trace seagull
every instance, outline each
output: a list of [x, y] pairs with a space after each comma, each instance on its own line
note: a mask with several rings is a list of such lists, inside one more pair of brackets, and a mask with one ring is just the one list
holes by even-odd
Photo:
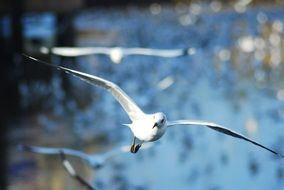
[[[58, 155], [62, 154], [80, 158], [92, 168], [95, 169], [99, 169], [104, 166], [107, 162], [120, 154], [124, 153], [129, 152], [130, 146], [122, 146], [115, 148], [112, 149], [106, 152], [97, 154], [88, 154], [84, 152], [72, 149], [66, 148], [45, 147], [39, 146], [35, 146], [21, 145], [22, 144], [18, 145], [18, 150], [25, 151], [35, 153], [51, 155]], [[152, 143], [147, 143], [140, 149], [147, 149], [151, 147], [152, 147]]]
[[[97, 189], [93, 187], [85, 180], [78, 174], [70, 162], [66, 157], [66, 155], [67, 155], [80, 158], [92, 168], [96, 170], [102, 168], [107, 162], [120, 154], [124, 153], [129, 152], [129, 146], [122, 146], [115, 148], [114, 148], [109, 151], [103, 153], [95, 154], [88, 154], [84, 152], [72, 149], [66, 148], [42, 147], [44, 146], [31, 146], [19, 144], [18, 147], [19, 150], [29, 152], [42, 154], [53, 155], [60, 155], [61, 160], [64, 167], [68, 174], [88, 189], [93, 190]], [[150, 148], [154, 144], [150, 143], [145, 143], [141, 149], [146, 149]]]
[[177, 49], [162, 49], [140, 48], [133, 48], [113, 47], [109, 48], [105, 47], [52, 47], [54, 48], [41, 47], [40, 52], [46, 54], [51, 53], [57, 55], [68, 57], [87, 56], [85, 55], [100, 54], [109, 55], [111, 60], [116, 64], [120, 63], [124, 56], [130, 55], [134, 55], [155, 56], [169, 58], [182, 56], [191, 55], [195, 53], [195, 48]]
[[60, 156], [63, 166], [70, 176], [72, 177], [88, 189], [91, 190], [95, 190], [95, 188], [93, 187], [78, 174], [70, 162], [66, 157], [66, 155], [70, 155], [81, 158], [85, 161], [91, 166], [96, 169], [102, 166], [103, 166], [103, 162], [97, 158], [96, 157], [98, 156], [90, 155], [89, 155], [83, 152], [71, 149], [65, 148], [54, 148], [37, 146], [33, 146], [21, 145], [21, 144], [17, 146], [20, 151], [24, 151], [36, 153], [45, 154], [60, 155]]
[[[122, 124], [130, 128], [134, 136], [133, 139], [133, 143], [129, 151], [136, 154], [144, 142], [150, 142], [155, 141], [159, 139], [164, 135], [168, 128], [178, 125], [197, 126], [206, 127], [227, 135], [244, 140], [269, 151], [274, 154], [280, 157], [284, 157], [283, 155], [243, 135], [221, 125], [211, 122], [199, 120], [183, 120], [169, 121], [164, 113], [160, 112], [149, 114], [144, 113], [136, 104], [119, 86], [112, 82], [99, 77], [64, 67], [51, 64], [46, 62], [24, 54], [22, 55], [34, 61], [66, 72], [90, 84], [106, 89], [117, 100], [128, 115], [132, 123], [128, 124]], [[140, 141], [136, 144], [136, 140]]]

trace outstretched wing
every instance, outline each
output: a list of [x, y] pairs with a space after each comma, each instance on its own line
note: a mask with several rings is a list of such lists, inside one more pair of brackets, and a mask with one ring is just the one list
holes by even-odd
[[245, 136], [227, 128], [217, 124], [205, 121], [191, 120], [179, 120], [175, 121], [168, 121], [168, 126], [181, 125], [191, 125], [204, 126], [212, 129], [230, 136], [237, 138], [242, 139], [260, 147], [269, 151], [281, 157], [284, 157], [282, 154], [278, 153], [275, 151], [260, 144], [252, 140]]
[[46, 54], [50, 53], [61, 56], [70, 57], [84, 56], [88, 55], [97, 54], [110, 54], [115, 50], [123, 51], [123, 54], [130, 55], [140, 55], [151, 56], [170, 57], [177, 57], [182, 56], [191, 55], [195, 53], [195, 49], [193, 48], [177, 49], [162, 49], [140, 48], [124, 48], [116, 47], [112, 48], [102, 47], [52, 47], [54, 48], [41, 47], [40, 49], [41, 53]]
[[74, 57], [90, 55], [95, 54], [109, 54], [110, 52], [110, 48], [98, 47], [55, 47], [51, 48], [43, 47], [40, 49], [41, 53], [47, 54], [49, 53], [61, 56], [70, 57]]
[[61, 70], [65, 71], [67, 73], [71, 74], [76, 77], [77, 77], [86, 82], [93, 85], [96, 85], [105, 89], [109, 91], [121, 105], [123, 108], [127, 113], [129, 117], [132, 121], [136, 120], [140, 115], [144, 115], [143, 111], [138, 107], [135, 103], [120, 87], [115, 84], [111, 82], [96, 76], [77, 71], [67, 68], [60, 66], [54, 65], [37, 59], [27, 55], [23, 54], [26, 57], [32, 60], [58, 69]]
[[49, 147], [33, 146], [22, 145], [18, 145], [18, 149], [22, 151], [24, 151], [36, 153], [43, 154], [55, 155], [59, 154], [58, 155], [63, 152], [64, 154], [73, 156], [83, 158], [81, 159], [88, 160], [89, 155], [80, 151], [75, 150], [67, 148], [53, 148]]

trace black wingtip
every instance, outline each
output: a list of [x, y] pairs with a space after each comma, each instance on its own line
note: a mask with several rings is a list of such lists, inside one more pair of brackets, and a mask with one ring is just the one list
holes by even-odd
[[22, 53], [23, 56], [28, 59], [41, 64], [51, 67], [55, 68], [60, 70], [60, 69], [65, 70], [68, 69], [60, 66], [58, 66], [54, 65], [45, 61], [43, 61], [28, 55], [24, 53]]
[[62, 161], [66, 160], [66, 157], [64, 151], [60, 150], [60, 157]]
[[196, 52], [195, 48], [185, 48], [183, 51], [182, 56], [186, 56], [195, 54], [195, 50]]
[[183, 49], [182, 56], [187, 56], [188, 54], [188, 49]]
[[261, 147], [262, 147], [271, 152], [274, 154], [276, 154], [274, 155], [280, 158], [284, 158], [284, 155], [278, 152], [268, 148], [261, 145]]
[[27, 145], [19, 144], [18, 146], [17, 144], [17, 149], [20, 151], [32, 152], [32, 147]]

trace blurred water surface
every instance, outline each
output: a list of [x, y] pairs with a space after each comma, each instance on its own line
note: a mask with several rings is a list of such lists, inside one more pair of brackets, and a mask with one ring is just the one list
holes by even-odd
[[[283, 70], [284, 46], [284, 7], [248, 7], [244, 9], [220, 7], [216, 2], [209, 4], [193, 4], [189, 7], [180, 5], [170, 6], [155, 4], [147, 8], [129, 7], [125, 9], [97, 9], [80, 12], [76, 17], [74, 23], [76, 29], [78, 46], [107, 46], [144, 47], [168, 49], [194, 47], [197, 52], [192, 56], [170, 59], [139, 56], [129, 56], [124, 58], [121, 64], [113, 64], [107, 56], [90, 56], [78, 58], [74, 61], [63, 60], [55, 56], [52, 59], [53, 63], [63, 65], [103, 77], [116, 83], [131, 96], [146, 113], [162, 111], [172, 120], [179, 119], [201, 119], [216, 122], [250, 137], [280, 152], [284, 152], [284, 74]], [[129, 153], [116, 158], [100, 170], [94, 172], [77, 159], [71, 160], [82, 175], [100, 189], [137, 189], [141, 190], [172, 189], [208, 189], [212, 190], [231, 189], [284, 189], [284, 161], [276, 158], [268, 152], [250, 144], [220, 134], [208, 129], [192, 126], [171, 128], [165, 136], [157, 142], [155, 147], [133, 155]], [[12, 144], [20, 143], [51, 146], [63, 146], [83, 150], [90, 153], [102, 152], [120, 144], [130, 144], [132, 140], [131, 132], [120, 124], [129, 122], [127, 116], [113, 97], [104, 90], [89, 85], [71, 76], [54, 71], [50, 82], [35, 81], [30, 83], [22, 83], [19, 89], [21, 93], [23, 110], [37, 102], [44, 102], [42, 110], [34, 114], [27, 114], [15, 121], [14, 128], [10, 134]], [[10, 189], [77, 189], [81, 187], [66, 175], [58, 157], [20, 153], [11, 147], [10, 182]]]

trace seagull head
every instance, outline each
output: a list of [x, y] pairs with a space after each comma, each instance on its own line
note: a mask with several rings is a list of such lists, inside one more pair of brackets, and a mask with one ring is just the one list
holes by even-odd
[[160, 113], [162, 112], [158, 112], [154, 114], [153, 115], [154, 124], [152, 128], [154, 129], [156, 127], [159, 129], [167, 125], [166, 124], [167, 119], [165, 115], [166, 114]]

